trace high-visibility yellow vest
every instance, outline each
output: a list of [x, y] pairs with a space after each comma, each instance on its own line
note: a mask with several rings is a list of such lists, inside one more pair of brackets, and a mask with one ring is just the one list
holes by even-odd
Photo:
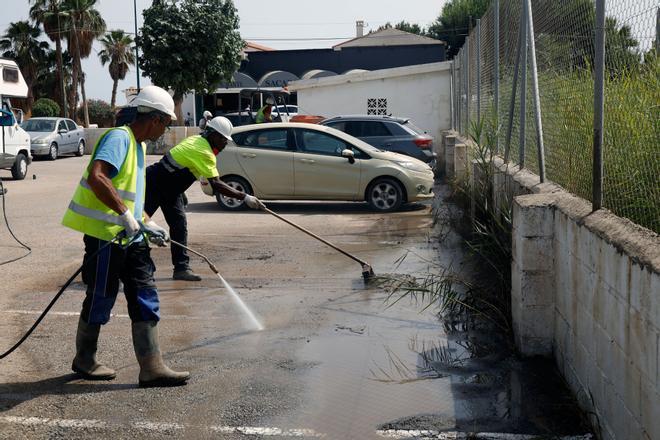
[[[62, 221], [62, 225], [108, 242], [124, 229], [117, 213], [98, 199], [89, 186], [87, 179], [99, 145], [109, 132], [117, 129], [124, 130], [130, 135], [130, 142], [127, 155], [121, 168], [118, 173], [111, 181], [118, 194], [131, 212], [135, 211], [136, 191], [138, 179], [145, 179], [144, 173], [138, 176], [138, 148], [141, 148], [144, 156], [144, 145], [137, 143], [131, 130], [127, 127], [118, 127], [106, 131], [96, 143], [89, 163], [75, 192]], [[138, 220], [142, 219], [142, 213], [134, 213]], [[144, 182], [140, 187], [145, 188]], [[144, 192], [141, 197], [144, 201]]]

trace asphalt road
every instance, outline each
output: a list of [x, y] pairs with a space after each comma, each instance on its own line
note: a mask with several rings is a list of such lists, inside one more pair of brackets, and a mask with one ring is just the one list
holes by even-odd
[[[162, 306], [161, 343], [166, 360], [173, 368], [188, 369], [193, 376], [187, 386], [171, 389], [140, 389], [136, 387], [138, 369], [130, 341], [130, 325], [121, 293], [113, 311], [116, 315], [102, 331], [98, 358], [119, 371], [114, 382], [94, 383], [78, 379], [70, 370], [76, 325], [85, 287], [78, 281], [72, 285], [29, 340], [13, 354], [0, 362], [0, 438], [283, 438], [293, 436], [350, 439], [381, 438], [376, 431], [385, 424], [420, 414], [442, 414], [450, 428], [455, 413], [447, 379], [418, 380], [416, 344], [437, 344], [443, 340], [443, 327], [432, 312], [420, 313], [419, 305], [403, 301], [389, 308], [384, 291], [363, 285], [360, 265], [267, 214], [251, 212], [226, 213], [195, 186], [188, 191], [189, 245], [208, 255], [266, 328], [257, 332], [202, 260], [193, 258], [194, 270], [204, 276], [202, 283], [173, 282], [167, 249], [153, 249]], [[28, 179], [18, 182], [5, 178], [7, 215], [14, 233], [33, 249], [31, 256], [0, 268], [0, 352], [12, 345], [81, 262], [82, 236], [58, 224], [89, 157], [33, 162]], [[428, 240], [432, 233], [430, 207], [417, 204], [395, 214], [373, 213], [363, 203], [274, 203], [268, 207], [369, 261], [377, 273], [425, 271], [431, 259], [456, 259], [456, 253], [443, 253]], [[4, 224], [0, 226], [0, 262], [25, 252], [13, 241]], [[165, 224], [159, 212], [155, 220]]]

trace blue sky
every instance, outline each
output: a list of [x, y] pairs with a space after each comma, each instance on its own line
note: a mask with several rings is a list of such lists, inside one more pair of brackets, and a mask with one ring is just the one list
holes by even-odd
[[[361, 19], [367, 23], [366, 30], [375, 29], [389, 21], [393, 23], [403, 20], [427, 26], [437, 18], [445, 0], [409, 0], [405, 1], [361, 0], [337, 0], [329, 1], [307, 0], [235, 0], [241, 24], [240, 32], [244, 39], [278, 49], [319, 48], [329, 47], [341, 41], [355, 37], [355, 21]], [[96, 53], [102, 48], [97, 43], [90, 58], [83, 61], [83, 68], [87, 75], [86, 88], [88, 97], [110, 101], [112, 83], [106, 67], [101, 66]], [[122, 29], [133, 33], [133, 0], [99, 0], [98, 8], [110, 29]], [[1, 0], [3, 12], [0, 22], [0, 34], [4, 32], [10, 22], [28, 19], [29, 0]], [[124, 81], [120, 81], [118, 91], [135, 85], [135, 71], [131, 70]], [[138, 18], [138, 28], [142, 22], [141, 11], [151, 4], [151, 0], [137, 0]], [[118, 104], [124, 104], [124, 95], [118, 96]], [[147, 84], [148, 80], [141, 78], [141, 85]]]

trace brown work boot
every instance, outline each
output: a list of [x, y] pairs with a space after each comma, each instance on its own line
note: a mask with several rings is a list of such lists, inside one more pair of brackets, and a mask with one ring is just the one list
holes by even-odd
[[172, 370], [164, 364], [159, 347], [157, 327], [157, 321], [145, 321], [141, 322], [133, 322], [132, 327], [133, 343], [137, 359], [140, 366], [139, 381], [139, 387], [164, 387], [184, 385], [190, 376], [189, 372], [177, 372]]
[[76, 337], [76, 355], [72, 363], [72, 370], [88, 380], [113, 380], [116, 376], [115, 371], [97, 362], [95, 356], [97, 349], [97, 344], [100, 331], [100, 325], [92, 325], [85, 323], [80, 317]]
[[191, 269], [187, 269], [183, 270], [173, 271], [173, 279], [175, 280], [194, 281], [201, 281], [202, 278], [198, 275], [194, 273]]

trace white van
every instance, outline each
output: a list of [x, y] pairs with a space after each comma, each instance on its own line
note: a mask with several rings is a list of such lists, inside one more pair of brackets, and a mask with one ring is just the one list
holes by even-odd
[[8, 59], [0, 58], [0, 123], [2, 131], [0, 135], [0, 169], [10, 169], [14, 179], [23, 180], [27, 174], [28, 166], [32, 160], [30, 149], [30, 135], [19, 126], [23, 118], [22, 111], [12, 109], [10, 98], [27, 98], [28, 87], [16, 63]]

